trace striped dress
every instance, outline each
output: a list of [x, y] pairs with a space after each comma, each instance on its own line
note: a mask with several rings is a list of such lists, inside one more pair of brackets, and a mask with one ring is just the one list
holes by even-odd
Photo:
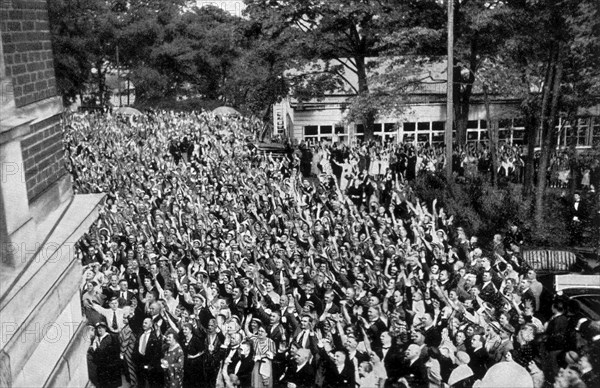
[[120, 351], [123, 356], [124, 370], [125, 376], [131, 387], [137, 387], [137, 379], [135, 365], [133, 361], [133, 354], [136, 338], [128, 323], [122, 329], [119, 334], [120, 346]]

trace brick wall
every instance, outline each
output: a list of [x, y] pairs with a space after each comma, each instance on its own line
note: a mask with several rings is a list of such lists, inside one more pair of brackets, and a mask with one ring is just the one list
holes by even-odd
[[43, 192], [66, 173], [64, 166], [64, 153], [63, 148], [61, 122], [60, 124], [61, 115], [55, 115], [31, 126], [31, 131], [29, 135], [22, 140], [21, 144], [28, 198], [30, 201]]
[[0, 29], [2, 38], [6, 76], [11, 77], [14, 90], [14, 98], [17, 108], [57, 95], [47, 9], [46, 0], [0, 0]]

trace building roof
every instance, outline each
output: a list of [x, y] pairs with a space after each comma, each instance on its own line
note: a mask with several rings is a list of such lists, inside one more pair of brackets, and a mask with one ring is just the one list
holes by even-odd
[[[370, 90], [375, 90], [379, 88], [394, 88], [398, 90], [402, 89], [414, 100], [422, 100], [426, 102], [432, 100], [445, 100], [446, 93], [447, 65], [446, 57], [437, 57], [399, 56], [397, 57], [374, 57], [366, 59], [367, 72]], [[325, 73], [335, 74], [338, 81], [337, 87], [325, 94], [326, 97], [339, 96], [351, 97], [355, 95], [358, 88], [358, 77], [355, 71], [356, 67], [352, 59], [347, 58], [323, 60], [314, 61], [300, 69], [290, 69], [285, 73], [286, 77], [299, 79], [304, 75], [317, 75]], [[476, 80], [473, 89], [474, 96], [483, 94], [481, 82]], [[514, 96], [505, 96], [495, 95], [495, 97], [509, 98]], [[308, 83], [309, 78], [305, 78]]]

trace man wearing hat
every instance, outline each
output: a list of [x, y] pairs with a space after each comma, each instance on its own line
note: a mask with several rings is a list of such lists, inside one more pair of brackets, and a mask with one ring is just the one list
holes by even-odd
[[90, 360], [95, 367], [97, 380], [94, 384], [99, 388], [115, 388], [121, 386], [120, 360], [119, 356], [120, 352], [120, 348], [116, 339], [108, 333], [108, 328], [107, 324], [103, 322], [96, 323], [96, 335], [92, 340], [89, 350], [89, 354]]
[[501, 326], [498, 324], [499, 329], [500, 343], [493, 354], [495, 362], [499, 362], [506, 361], [508, 353], [513, 352], [514, 346], [512, 340], [512, 334], [514, 333], [514, 329], [508, 325], [504, 326]]

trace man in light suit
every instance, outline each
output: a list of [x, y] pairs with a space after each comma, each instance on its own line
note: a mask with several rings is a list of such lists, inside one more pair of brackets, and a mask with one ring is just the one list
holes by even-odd
[[112, 334], [118, 334], [125, 325], [124, 316], [129, 314], [129, 308], [119, 308], [119, 301], [117, 297], [113, 296], [109, 301], [109, 308], [104, 308], [99, 305], [95, 303], [89, 303], [89, 307], [93, 308], [105, 318], [108, 328], [109, 332]]

